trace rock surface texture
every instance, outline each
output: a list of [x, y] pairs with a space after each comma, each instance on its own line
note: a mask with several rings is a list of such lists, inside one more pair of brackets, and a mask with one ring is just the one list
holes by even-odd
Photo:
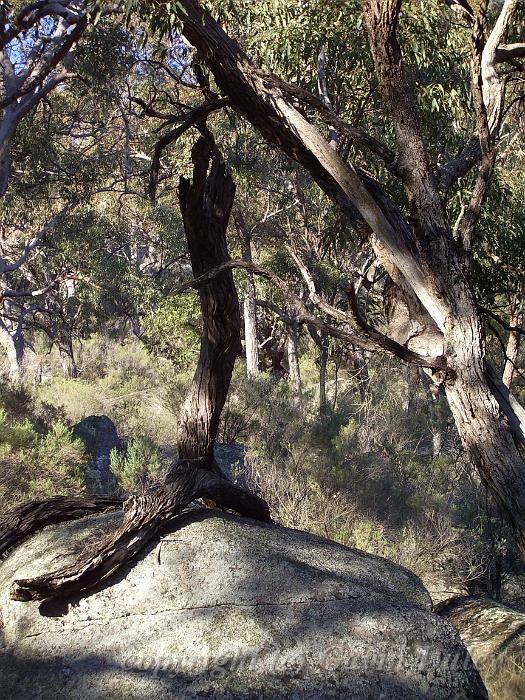
[[486, 690], [454, 627], [430, 612], [430, 597], [416, 576], [389, 562], [305, 533], [200, 509], [180, 517], [176, 528], [148, 550], [142, 559], [110, 586], [88, 597], [63, 604], [13, 602], [8, 596], [12, 579], [34, 575], [64, 562], [63, 551], [80, 550], [101, 535], [103, 528], [114, 527], [119, 515], [99, 516], [45, 530], [14, 551], [0, 566], [1, 617], [0, 697], [21, 700], [93, 700], [184, 698], [285, 698], [310, 699], [339, 698], [396, 700], [486, 698]]
[[477, 666], [482, 676], [491, 687], [495, 698], [501, 697], [498, 689], [505, 689], [506, 697], [525, 698], [525, 614], [495, 601], [481, 597], [457, 597], [438, 605], [437, 612], [455, 625]]

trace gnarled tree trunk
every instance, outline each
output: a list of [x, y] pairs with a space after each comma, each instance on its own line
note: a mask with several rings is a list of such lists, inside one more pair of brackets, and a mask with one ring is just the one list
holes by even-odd
[[[82, 594], [103, 583], [132, 560], [149, 542], [159, 534], [166, 523], [196, 499], [203, 498], [221, 508], [235, 510], [241, 514], [263, 520], [270, 520], [268, 506], [264, 500], [237, 487], [217, 473], [213, 455], [214, 443], [235, 360], [241, 351], [239, 306], [231, 271], [227, 271], [200, 290], [200, 298], [203, 323], [199, 361], [191, 387], [181, 412], [179, 428], [179, 462], [170, 472], [165, 485], [139, 498], [129, 498], [124, 507], [124, 518], [121, 527], [71, 566], [34, 579], [14, 581], [12, 597], [18, 600], [29, 600]], [[226, 232], [235, 189], [232, 179], [209, 137], [198, 140], [192, 151], [194, 169], [192, 182], [181, 178], [179, 194], [193, 271], [198, 276], [228, 259]]]
[[[213, 447], [217, 434], [221, 412], [227, 395], [236, 358], [241, 352], [239, 303], [231, 271], [225, 271], [199, 289], [203, 326], [199, 359], [192, 385], [183, 405], [180, 417], [178, 443], [179, 461], [187, 461], [206, 469], [214, 470]], [[207, 172], [210, 155], [210, 145], [202, 136], [193, 148], [194, 174], [193, 183], [181, 177], [179, 189], [179, 199], [194, 277], [203, 274], [229, 259], [226, 241], [226, 231], [235, 194], [235, 185], [218, 153], [214, 152], [209, 176]]]

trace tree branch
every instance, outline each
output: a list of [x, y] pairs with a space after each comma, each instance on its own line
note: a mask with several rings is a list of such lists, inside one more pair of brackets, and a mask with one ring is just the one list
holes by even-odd
[[500, 45], [496, 50], [495, 58], [497, 63], [506, 62], [511, 62], [517, 59], [525, 59], [525, 43], [513, 43], [515, 44]]
[[91, 515], [119, 509], [124, 502], [123, 498], [96, 496], [83, 498], [59, 496], [47, 499], [30, 501], [19, 505], [0, 519], [0, 556], [10, 549], [18, 545], [29, 536], [49, 525], [56, 524], [85, 517]]
[[[384, 350], [416, 365], [437, 370], [447, 370], [446, 358], [442, 356], [436, 357], [427, 357], [414, 352], [402, 345], [376, 331], [376, 337], [364, 337], [350, 333], [328, 323], [309, 311], [304, 301], [292, 292], [285, 281], [274, 273], [253, 263], [249, 263], [243, 260], [231, 260], [186, 283], [175, 290], [172, 294], [177, 295], [185, 292], [192, 288], [198, 288], [226, 270], [238, 268], [248, 270], [274, 284], [297, 311], [297, 323], [309, 325], [342, 341], [370, 351]], [[338, 309], [317, 298], [318, 307], [342, 323], [351, 324], [352, 318]]]
[[124, 504], [124, 520], [116, 532], [110, 534], [95, 548], [95, 552], [91, 549], [71, 565], [37, 578], [14, 581], [10, 595], [14, 600], [24, 601], [63, 597], [85, 593], [106, 582], [113, 575], [131, 562], [144, 547], [158, 536], [165, 524], [179, 514], [193, 501], [203, 498], [211, 500], [222, 508], [236, 511], [243, 515], [266, 522], [270, 521], [268, 506], [264, 500], [232, 484], [227, 480], [204, 470], [185, 465], [184, 469], [179, 469], [172, 482], [153, 492], [137, 498], [131, 498]]
[[180, 117], [185, 121], [177, 127], [164, 134], [155, 146], [152, 158], [150, 170], [150, 176], [148, 188], [148, 195], [152, 201], [155, 199], [159, 179], [162, 155], [166, 147], [175, 141], [188, 130], [203, 120], [212, 112], [221, 109], [231, 103], [228, 98], [222, 98], [204, 104], [199, 107], [192, 109], [187, 117]]

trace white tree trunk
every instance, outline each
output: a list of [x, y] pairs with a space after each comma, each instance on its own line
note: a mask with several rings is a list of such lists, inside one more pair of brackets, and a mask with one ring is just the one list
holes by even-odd
[[8, 363], [8, 376], [10, 383], [16, 384], [22, 379], [22, 370], [25, 351], [25, 341], [22, 333], [18, 332], [11, 333], [4, 328], [0, 330], [0, 343], [5, 350]]
[[[260, 363], [257, 328], [256, 290], [254, 276], [252, 272], [246, 271], [246, 291], [243, 305], [244, 315], [245, 351], [246, 356], [247, 374], [248, 377], [256, 377], [259, 373]], [[241, 235], [242, 245], [242, 254], [245, 261], [251, 263], [252, 257], [251, 238], [247, 226], [242, 216], [239, 211], [235, 216], [236, 225]]]
[[286, 324], [287, 340], [287, 350], [289, 374], [293, 392], [294, 404], [297, 408], [301, 405], [302, 397], [302, 383], [300, 371], [298, 348], [298, 328], [297, 323]]

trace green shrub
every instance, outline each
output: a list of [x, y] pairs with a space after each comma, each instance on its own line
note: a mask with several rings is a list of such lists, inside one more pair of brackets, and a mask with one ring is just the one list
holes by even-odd
[[82, 378], [73, 380], [56, 377], [37, 388], [38, 404], [50, 406], [69, 424], [73, 424], [90, 415], [107, 415], [115, 424], [120, 436], [140, 434], [147, 436], [159, 444], [169, 444], [173, 437], [174, 414], [166, 398], [172, 384], [179, 382], [176, 372], [168, 361], [151, 355], [138, 340], [118, 341], [100, 336], [96, 336], [83, 343], [79, 364]]
[[122, 489], [129, 493], [137, 492], [145, 489], [152, 483], [161, 479], [164, 475], [168, 467], [168, 463], [156, 445], [148, 438], [144, 436], [138, 436], [129, 440], [126, 451], [122, 453], [113, 448], [110, 454], [110, 469]]
[[89, 460], [82, 442], [74, 438], [70, 429], [62, 422], [53, 423], [44, 436], [38, 433], [28, 419], [20, 422], [9, 422], [4, 411], [0, 411], [0, 503], [5, 507], [30, 498], [45, 497], [61, 494], [80, 494], [85, 486], [85, 475], [83, 467]]
[[0, 450], [4, 453], [14, 452], [32, 447], [38, 439], [38, 435], [33, 426], [28, 419], [18, 422], [10, 422], [5, 409], [0, 409]]
[[85, 485], [85, 473], [82, 468], [89, 460], [89, 456], [81, 439], [74, 437], [70, 428], [60, 421], [52, 425], [49, 431], [38, 446], [38, 454], [41, 466], [49, 472], [55, 472], [65, 477], [71, 485], [80, 488]]

